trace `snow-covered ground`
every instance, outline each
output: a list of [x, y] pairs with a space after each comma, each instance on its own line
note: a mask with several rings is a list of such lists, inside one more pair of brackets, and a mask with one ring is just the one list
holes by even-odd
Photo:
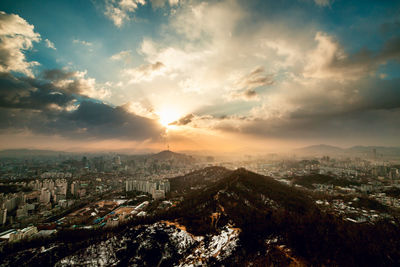
[[210, 258], [214, 258], [218, 260], [218, 261], [223, 260], [230, 256], [235, 249], [238, 245], [238, 241], [239, 237], [240, 229], [229, 226], [224, 226], [218, 235], [209, 236], [209, 242], [205, 242], [203, 238], [187, 257], [182, 260], [179, 266], [198, 266], [207, 263]]
[[140, 266], [145, 262], [150, 260], [157, 265], [163, 262], [167, 262], [177, 266], [193, 266], [205, 264], [211, 259], [219, 261], [223, 260], [230, 256], [238, 245], [240, 229], [227, 225], [221, 229], [217, 235], [201, 236], [195, 236], [186, 231], [185, 227], [173, 222], [158, 222], [154, 224], [142, 226], [128, 230], [125, 233], [114, 236], [104, 241], [92, 245], [60, 260], [55, 266], [69, 266], [73, 265], [86, 266], [111, 266], [123, 263]]

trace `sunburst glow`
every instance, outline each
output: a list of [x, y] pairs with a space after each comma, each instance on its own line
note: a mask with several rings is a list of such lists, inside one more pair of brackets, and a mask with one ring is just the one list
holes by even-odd
[[175, 109], [173, 108], [164, 108], [157, 112], [158, 117], [159, 116], [159, 123], [165, 127], [169, 127], [171, 126], [170, 124], [174, 122], [180, 118], [182, 114]]

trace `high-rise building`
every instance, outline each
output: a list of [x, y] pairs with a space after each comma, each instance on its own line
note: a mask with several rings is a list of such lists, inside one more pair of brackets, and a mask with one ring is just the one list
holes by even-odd
[[40, 198], [40, 202], [41, 202], [45, 204], [49, 203], [50, 201], [51, 195], [50, 191], [46, 188], [42, 188]]
[[113, 162], [114, 160], [114, 164], [119, 165], [121, 165], [121, 161], [120, 156], [116, 156], [115, 158], [114, 156]]
[[73, 183], [72, 181], [71, 188], [71, 193], [72, 195], [77, 196], [80, 188], [80, 184], [78, 182], [74, 181]]
[[149, 180], [126, 180], [126, 191], [139, 191], [148, 193], [152, 195], [154, 199], [164, 198], [166, 193], [170, 191], [170, 184], [168, 180], [157, 180], [153, 181]]
[[1, 208], [0, 211], [0, 224], [3, 225], [6, 223], [7, 215], [7, 209], [5, 208]]

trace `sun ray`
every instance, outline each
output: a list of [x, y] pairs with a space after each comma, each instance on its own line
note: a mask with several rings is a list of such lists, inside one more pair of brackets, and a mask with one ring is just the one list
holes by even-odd
[[181, 114], [177, 109], [173, 108], [169, 108], [165, 107], [167, 108], [163, 108], [156, 114], [159, 116], [159, 120], [160, 124], [167, 128], [170, 127], [170, 124], [177, 120], [181, 117]]

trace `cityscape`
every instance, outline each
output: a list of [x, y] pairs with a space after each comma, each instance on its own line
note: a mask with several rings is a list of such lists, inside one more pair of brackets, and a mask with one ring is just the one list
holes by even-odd
[[0, 4], [0, 266], [155, 266], [159, 267], [236, 266], [301, 267], [312, 266], [400, 266], [400, 1], [290, 0], [131, 0], [51, 1], [3, 0]]
[[[357, 152], [329, 153], [330, 146], [318, 145], [295, 150], [291, 155], [268, 154], [257, 156], [246, 155], [242, 159], [228, 160], [212, 156], [193, 156], [177, 153], [167, 150], [154, 154], [136, 155], [128, 155], [111, 153], [103, 155], [58, 153], [52, 150], [53, 155], [41, 155], [42, 151], [29, 151], [29, 155], [23, 150], [1, 151], [1, 229], [0, 235], [1, 245], [56, 236], [58, 231], [86, 229], [113, 229], [137, 220], [157, 215], [179, 205], [185, 194], [202, 189], [207, 186], [207, 180], [213, 181], [215, 175], [222, 175], [212, 168], [231, 170], [244, 168], [252, 172], [270, 177], [282, 184], [297, 188], [313, 196], [314, 202], [320, 210], [343, 220], [356, 224], [368, 224], [373, 225], [383, 220], [389, 220], [397, 226], [400, 209], [400, 149], [395, 150], [397, 154], [383, 154], [388, 148], [376, 147], [364, 147]], [[279, 203], [269, 198], [264, 201], [272, 206], [279, 207]], [[174, 182], [182, 177], [189, 180], [185, 185]], [[193, 175], [204, 177], [191, 183], [190, 179]]]

